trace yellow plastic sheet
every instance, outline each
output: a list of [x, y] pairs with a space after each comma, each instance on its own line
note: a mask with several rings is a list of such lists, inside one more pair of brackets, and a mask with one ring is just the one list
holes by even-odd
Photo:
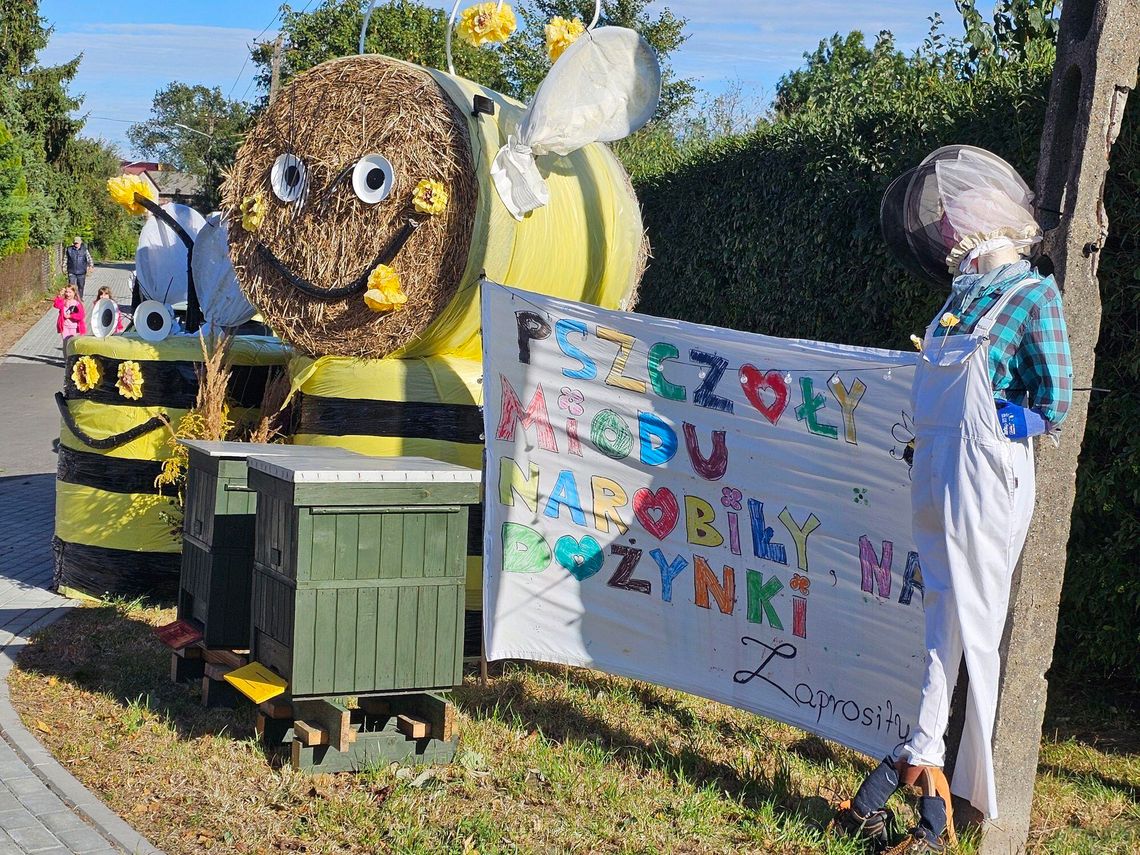
[[255, 661], [224, 675], [224, 679], [255, 704], [261, 704], [284, 693], [288, 685], [285, 680], [260, 663]]

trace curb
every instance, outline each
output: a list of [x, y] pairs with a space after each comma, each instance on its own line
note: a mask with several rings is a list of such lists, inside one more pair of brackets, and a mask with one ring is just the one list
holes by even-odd
[[[91, 825], [110, 843], [133, 855], [165, 855], [162, 851], [155, 847], [110, 809], [55, 760], [51, 755], [25, 727], [12, 705], [8, 685], [8, 677], [22, 644], [7, 644], [0, 653], [0, 737], [7, 741], [28, 767], [62, 802]], [[25, 630], [24, 635], [28, 636], [63, 616], [70, 609], [62, 607], [51, 611]]]

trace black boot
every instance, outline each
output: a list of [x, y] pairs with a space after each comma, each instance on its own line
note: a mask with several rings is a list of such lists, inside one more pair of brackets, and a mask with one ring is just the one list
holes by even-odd
[[919, 824], [908, 832], [907, 838], [887, 851], [884, 855], [939, 855], [946, 851], [945, 833], [947, 829], [947, 818], [946, 803], [940, 795], [922, 796], [918, 799]]
[[832, 826], [838, 830], [886, 844], [893, 816], [886, 808], [887, 799], [899, 788], [899, 778], [894, 763], [886, 757], [881, 763], [862, 783], [854, 798], [849, 802], [841, 803]]

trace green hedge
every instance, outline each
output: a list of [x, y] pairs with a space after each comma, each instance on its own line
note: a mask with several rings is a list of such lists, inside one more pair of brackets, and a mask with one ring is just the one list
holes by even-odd
[[[939, 145], [966, 142], [998, 152], [1028, 177], [1034, 174], [1051, 70], [1051, 52], [967, 77], [916, 59], [898, 61], [810, 100], [748, 135], [722, 139], [663, 174], [637, 181], [654, 255], [641, 292], [640, 312], [777, 335], [909, 349], [909, 334], [921, 332], [945, 296], [907, 277], [888, 255], [878, 229], [878, 203], [889, 181]], [[1131, 98], [1106, 197], [1113, 232], [1099, 267], [1105, 306], [1095, 385], [1113, 388], [1112, 395], [1093, 397], [1081, 471], [1059, 636], [1069, 667], [1086, 675], [1140, 677], [1140, 467], [1135, 438], [1140, 419], [1138, 320], [1140, 272], [1140, 98]]]

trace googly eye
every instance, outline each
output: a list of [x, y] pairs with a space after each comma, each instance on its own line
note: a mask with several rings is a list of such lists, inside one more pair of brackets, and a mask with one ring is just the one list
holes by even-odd
[[391, 193], [394, 183], [394, 171], [391, 163], [380, 154], [370, 154], [361, 158], [354, 167], [352, 177], [352, 186], [359, 199], [367, 204], [376, 204], [387, 198]]
[[307, 181], [307, 172], [304, 162], [293, 154], [282, 154], [275, 161], [271, 170], [271, 186], [274, 193], [280, 200], [287, 203], [296, 201], [304, 195]]

